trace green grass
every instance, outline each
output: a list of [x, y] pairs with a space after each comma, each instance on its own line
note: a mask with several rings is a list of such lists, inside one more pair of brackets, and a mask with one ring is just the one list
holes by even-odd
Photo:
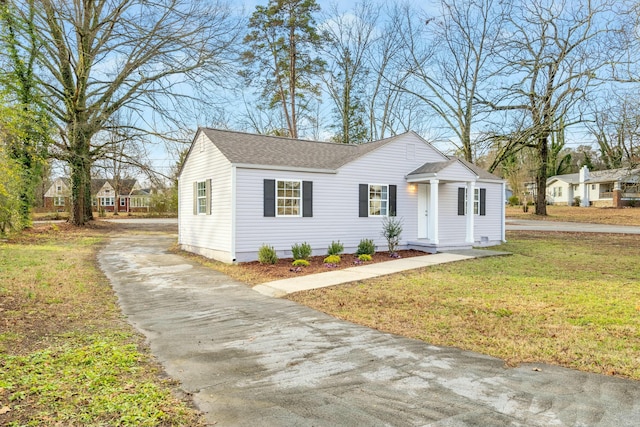
[[123, 319], [117, 305], [114, 293], [96, 264], [95, 255], [104, 238], [104, 231], [99, 228], [78, 230], [67, 225], [45, 226], [25, 233], [0, 245], [0, 374], [0, 425], [17, 426], [61, 425], [70, 426], [99, 425], [202, 425], [200, 414], [181, 398], [175, 384], [164, 379], [160, 367], [152, 358], [142, 339]]
[[290, 298], [348, 320], [390, 332], [424, 340], [434, 344], [459, 347], [503, 358], [510, 366], [525, 362], [546, 362], [583, 370], [640, 379], [640, 282], [640, 236], [584, 234], [538, 234], [522, 233], [508, 233], [509, 242], [497, 249], [513, 252], [512, 256], [480, 259], [438, 266], [353, 284], [293, 294]]

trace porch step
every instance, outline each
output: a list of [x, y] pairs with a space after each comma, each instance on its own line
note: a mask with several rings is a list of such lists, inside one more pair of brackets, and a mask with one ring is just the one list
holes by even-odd
[[407, 241], [407, 249], [413, 249], [425, 252], [435, 254], [433, 253], [444, 252], [459, 250], [468, 250], [473, 248], [473, 245], [467, 244], [457, 244], [447, 243], [435, 244], [431, 242], [425, 241], [416, 240], [414, 241]]

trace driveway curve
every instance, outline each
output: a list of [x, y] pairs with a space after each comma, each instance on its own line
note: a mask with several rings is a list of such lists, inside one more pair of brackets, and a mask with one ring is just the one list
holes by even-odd
[[220, 426], [608, 426], [637, 426], [640, 422], [640, 382], [586, 373], [540, 364], [506, 368], [501, 360], [453, 348], [438, 347], [349, 323], [286, 300], [267, 297], [236, 281], [168, 251], [176, 239], [174, 234], [148, 233], [113, 237], [99, 254], [99, 263], [117, 293], [121, 307], [130, 322], [146, 335], [152, 351], [170, 376], [180, 381], [183, 389], [190, 392], [210, 423]]

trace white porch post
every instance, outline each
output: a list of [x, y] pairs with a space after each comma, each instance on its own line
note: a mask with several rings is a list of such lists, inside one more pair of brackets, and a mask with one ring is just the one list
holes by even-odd
[[466, 243], [473, 244], [474, 240], [474, 208], [475, 186], [475, 182], [467, 182], [467, 201], [466, 234]]
[[430, 188], [429, 209], [430, 214], [428, 219], [429, 223], [429, 229], [431, 232], [430, 241], [435, 244], [439, 244], [439, 236], [438, 227], [439, 221], [438, 219], [439, 215], [438, 211], [439, 201], [438, 202], [439, 195], [438, 191], [439, 179], [429, 179]]

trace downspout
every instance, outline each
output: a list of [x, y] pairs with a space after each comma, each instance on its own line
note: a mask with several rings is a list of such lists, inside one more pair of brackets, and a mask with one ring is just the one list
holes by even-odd
[[233, 264], [236, 262], [236, 223], [237, 225], [236, 216], [236, 173], [237, 169], [235, 165], [232, 165], [231, 174], [231, 244], [230, 251]]

